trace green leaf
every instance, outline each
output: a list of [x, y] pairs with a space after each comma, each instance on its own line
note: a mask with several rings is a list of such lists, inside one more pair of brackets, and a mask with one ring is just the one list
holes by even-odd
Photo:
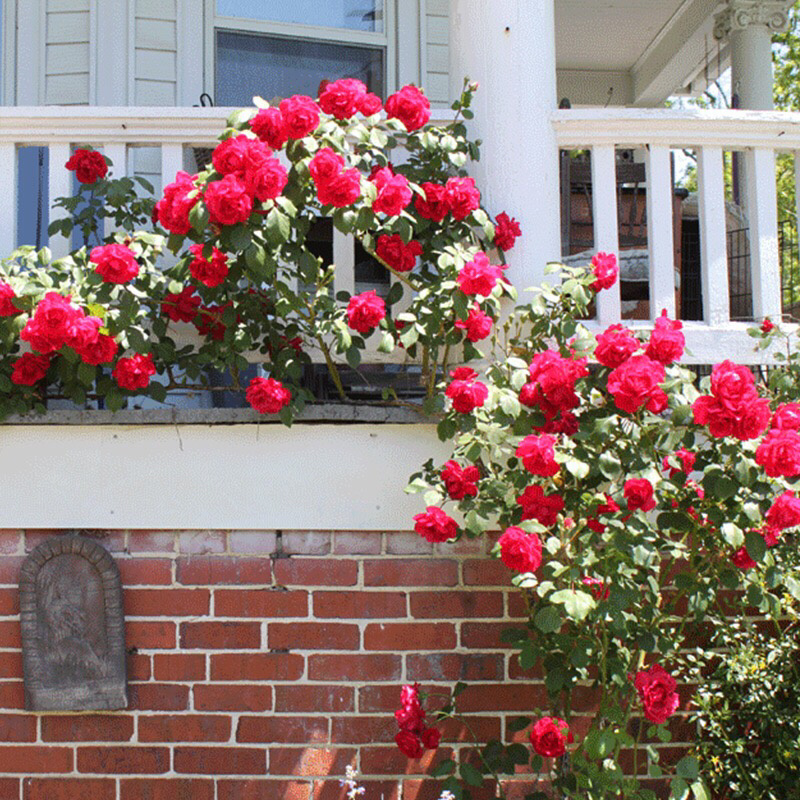
[[695, 780], [691, 785], [691, 790], [694, 796], [695, 800], [710, 800], [710, 798], [706, 787], [702, 780]]
[[711, 492], [712, 496], [720, 500], [725, 500], [731, 498], [736, 494], [738, 487], [737, 482], [729, 478], [723, 476], [713, 482]]
[[619, 458], [613, 453], [605, 450], [600, 456], [598, 461], [600, 470], [607, 479], [613, 480], [621, 474], [622, 468]]
[[158, 402], [164, 402], [167, 396], [167, 392], [166, 388], [163, 384], [153, 381], [149, 386], [149, 393], [152, 398]]
[[514, 743], [506, 747], [506, 753], [514, 765], [522, 765], [527, 764], [529, 756], [528, 748], [520, 743]]
[[748, 553], [754, 561], [759, 562], [763, 560], [767, 550], [767, 546], [764, 537], [758, 533], [750, 531], [745, 534], [745, 545]]
[[402, 298], [404, 289], [403, 288], [403, 284], [398, 281], [398, 282], [393, 283], [386, 298], [386, 304], [391, 306], [396, 303]]
[[510, 732], [518, 732], [524, 729], [530, 725], [532, 721], [530, 717], [518, 717], [512, 719], [507, 723], [507, 727]]
[[90, 387], [93, 385], [97, 369], [95, 366], [82, 362], [78, 365], [77, 374], [78, 381], [85, 387]]
[[203, 202], [199, 201], [193, 206], [189, 212], [189, 221], [194, 231], [201, 235], [209, 225], [210, 217], [208, 210]]
[[476, 787], [481, 786], [484, 780], [483, 774], [477, 769], [469, 763], [463, 763], [459, 765], [459, 773], [461, 777], [468, 785]]
[[561, 627], [563, 621], [561, 615], [556, 607], [552, 606], [546, 606], [537, 612], [534, 618], [534, 624], [538, 629], [544, 633], [548, 633], [556, 631]]
[[278, 246], [288, 241], [291, 234], [291, 219], [276, 206], [271, 209], [267, 216], [265, 224], [265, 230], [268, 241], [273, 246]]
[[347, 362], [354, 369], [360, 365], [361, 361], [361, 354], [359, 348], [354, 344], [347, 349], [345, 354]]
[[596, 606], [596, 602], [592, 595], [582, 591], [570, 589], [564, 589], [553, 593], [550, 597], [551, 602], [556, 603], [563, 604], [566, 612], [571, 618], [579, 621], [584, 619]]
[[676, 777], [672, 779], [670, 786], [671, 791], [670, 794], [670, 800], [688, 800], [689, 794], [689, 788], [685, 780], [679, 777]]
[[570, 457], [565, 463], [567, 469], [576, 479], [581, 480], [587, 477], [590, 471], [590, 466], [586, 463]]
[[699, 767], [697, 759], [691, 756], [685, 756], [676, 764], [676, 772], [678, 776], [690, 781], [693, 781], [697, 779], [699, 775]]
[[456, 765], [454, 761], [450, 759], [445, 759], [436, 766], [431, 773], [431, 776], [436, 778], [451, 774], [455, 768]]
[[393, 335], [386, 331], [383, 335], [380, 345], [377, 347], [378, 352], [389, 353], [393, 352], [395, 345], [395, 340]]

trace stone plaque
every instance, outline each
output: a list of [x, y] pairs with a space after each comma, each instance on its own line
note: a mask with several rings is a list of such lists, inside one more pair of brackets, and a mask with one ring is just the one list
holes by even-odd
[[20, 575], [20, 606], [26, 709], [34, 711], [71, 711], [124, 709], [127, 705], [127, 694], [122, 595], [118, 568], [109, 553], [97, 541], [71, 534], [52, 538], [37, 547], [23, 563]]

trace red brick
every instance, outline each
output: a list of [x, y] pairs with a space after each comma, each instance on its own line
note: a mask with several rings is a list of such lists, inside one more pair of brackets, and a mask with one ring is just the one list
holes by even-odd
[[503, 618], [504, 612], [503, 595], [499, 592], [477, 592], [473, 591], [457, 592], [440, 592], [417, 592], [410, 595], [411, 616], [417, 618], [459, 619], [488, 617]]
[[527, 713], [533, 708], [545, 706], [547, 702], [547, 694], [544, 686], [539, 684], [471, 684], [459, 696], [458, 705], [460, 712], [481, 711], [517, 711], [523, 713]]
[[182, 714], [180, 715], [161, 715], [149, 717], [141, 716], [138, 722], [138, 742], [221, 742], [229, 740], [231, 732], [231, 717], [220, 715], [200, 715]]
[[129, 690], [130, 708], [140, 710], [156, 710], [173, 711], [184, 710], [188, 708], [189, 687], [174, 684], [144, 683], [142, 684], [129, 684]]
[[[63, 778], [24, 778], [23, 783], [23, 800], [116, 800], [116, 782], [112, 779], [79, 779], [75, 780]], [[1, 794], [4, 798], [11, 795]], [[13, 797], [17, 797], [16, 792]]]
[[453, 753], [452, 748], [440, 747], [436, 750], [427, 750], [420, 759], [410, 759], [401, 752], [395, 745], [391, 747], [364, 747], [360, 749], [361, 759], [360, 769], [366, 774], [382, 775], [413, 774], [424, 774], [429, 772], [441, 761], [452, 757]]
[[355, 710], [354, 688], [345, 686], [308, 685], [280, 685], [275, 687], [275, 712], [340, 712], [351, 711]]
[[[113, 552], [122, 552], [125, 548], [125, 532], [120, 530], [83, 530], [82, 535], [100, 542], [106, 550]], [[45, 541], [54, 537], [68, 535], [68, 531], [61, 529], [26, 529], [25, 534], [25, 552], [30, 552]]]
[[77, 747], [77, 763], [78, 771], [84, 773], [119, 774], [160, 774], [169, 771], [170, 765], [170, 754], [168, 748], [141, 747], [121, 746], [117, 747]]
[[286, 748], [269, 748], [270, 775], [315, 776], [343, 775], [347, 765], [354, 765], [356, 757], [356, 749], [339, 749], [303, 747], [304, 748]]
[[351, 586], [356, 584], [358, 576], [358, 565], [356, 561], [346, 560], [299, 558], [294, 557], [275, 559], [273, 568], [276, 583], [283, 585], [312, 586]]
[[126, 643], [126, 648], [146, 649], [173, 649], [176, 645], [176, 627], [174, 622], [159, 622], [127, 621], [125, 625]]
[[453, 649], [456, 645], [457, 639], [455, 627], [452, 623], [374, 623], [366, 626], [364, 634], [364, 649], [369, 650], [392, 650], [390, 651], [429, 649], [440, 650]]
[[336, 532], [334, 536], [333, 554], [377, 555], [381, 553], [382, 543], [382, 534], [378, 532]]
[[238, 747], [203, 747], [191, 748], [177, 747], [174, 751], [174, 768], [177, 773], [190, 774], [256, 775], [266, 774], [266, 760], [265, 751], [261, 748], [254, 749]]
[[4, 652], [0, 658], [0, 678], [21, 678], [23, 673], [22, 658], [21, 652]]
[[407, 678], [412, 681], [444, 680], [448, 681], [503, 680], [504, 659], [501, 654], [449, 653], [433, 653], [431, 654], [410, 654], [406, 656]]
[[[441, 779], [411, 779], [402, 781], [402, 794], [403, 800], [438, 800], [442, 789]], [[471, 800], [494, 800], [496, 796], [496, 782], [486, 780], [480, 788], [469, 787]], [[507, 793], [504, 797], [508, 800], [523, 800], [523, 796], [528, 794], [535, 788], [529, 781], [523, 784], [525, 791], [518, 795]]]
[[325, 555], [330, 552], [331, 542], [331, 534], [327, 532], [302, 530], [304, 531], [283, 531], [281, 539], [281, 548], [284, 553], [291, 554], [314, 555]]
[[[370, 798], [377, 798], [381, 800], [400, 800], [400, 789], [397, 781], [388, 781], [364, 780], [359, 778], [358, 785], [366, 790], [363, 797]], [[338, 780], [325, 779], [315, 781], [313, 785], [312, 800], [347, 800], [347, 787], [342, 784], [342, 778]], [[441, 784], [438, 785], [441, 791]]]
[[245, 531], [229, 531], [228, 536], [228, 547], [231, 553], [262, 555], [273, 555], [277, 549], [277, 532], [266, 530], [247, 530]]
[[314, 615], [319, 618], [342, 618], [355, 619], [401, 617], [406, 617], [406, 597], [404, 593], [396, 592], [360, 592], [346, 591], [338, 592], [321, 591], [313, 594]]
[[120, 800], [214, 800], [214, 784], [212, 780], [166, 778], [168, 779], [127, 779], [121, 781], [121, 791]]
[[5, 556], [0, 559], [0, 584], [17, 586], [19, 582], [19, 574], [20, 568], [24, 560], [23, 556]]
[[470, 559], [463, 562], [463, 583], [467, 586], [473, 585], [490, 586], [506, 586], [511, 585], [512, 572], [499, 559], [484, 558], [480, 559]]
[[225, 584], [246, 585], [268, 585], [271, 581], [271, 561], [267, 558], [237, 558], [225, 556], [193, 556], [177, 559], [177, 579], [180, 584], [209, 585]]
[[[341, 743], [352, 744], [393, 743], [397, 726], [387, 725], [387, 715], [335, 717], [332, 719], [331, 742], [337, 744]], [[442, 734], [442, 742], [456, 742], [471, 743], [475, 740], [469, 731], [473, 731], [478, 741], [482, 742], [501, 738], [501, 721], [499, 717], [481, 717], [469, 716], [467, 724], [457, 719], [452, 719], [441, 722], [430, 721]]]
[[217, 800], [310, 800], [311, 784], [307, 782], [283, 780], [260, 780], [232, 781], [218, 781], [218, 789]]
[[401, 690], [402, 686], [399, 683], [395, 685], [377, 685], [365, 686], [359, 689], [359, 710], [362, 712], [383, 712], [390, 713], [398, 708]]
[[272, 706], [272, 690], [270, 686], [256, 685], [195, 685], [193, 689], [194, 699], [194, 709], [204, 711], [240, 711], [257, 712], [271, 710]]
[[22, 681], [4, 681], [0, 682], [0, 708], [7, 709], [24, 709], [24, 685]]
[[124, 593], [124, 613], [129, 616], [171, 616], [169, 617], [208, 615], [210, 607], [210, 591], [206, 589], [127, 589]]
[[304, 617], [308, 615], [308, 593], [304, 591], [289, 591], [278, 589], [261, 589], [257, 590], [215, 590], [214, 611], [216, 617], [257, 617], [261, 618], [286, 617]]
[[354, 650], [359, 648], [360, 633], [358, 626], [354, 624], [336, 624], [307, 622], [295, 623], [269, 623], [268, 628], [268, 644], [271, 649], [336, 650]]
[[175, 551], [176, 537], [173, 532], [156, 530], [152, 531], [139, 530], [141, 531], [131, 531], [129, 537], [128, 548], [131, 553], [139, 553], [158, 552], [171, 553]]
[[0, 741], [13, 742], [31, 742], [36, 740], [36, 727], [37, 717], [33, 716], [18, 714], [0, 714]]
[[119, 558], [117, 561], [123, 586], [134, 585], [168, 585], [172, 583], [172, 561], [168, 559], [150, 558]]
[[433, 543], [428, 541], [418, 534], [409, 532], [391, 532], [386, 534], [386, 553], [392, 555], [407, 555], [430, 554], [433, 552]]
[[43, 716], [41, 721], [42, 729], [41, 735], [43, 741], [58, 742], [74, 741], [91, 742], [116, 741], [128, 741], [133, 737], [134, 723], [133, 717], [125, 715], [98, 715], [56, 716]]
[[267, 653], [249, 654], [227, 654], [211, 655], [211, 681], [230, 681], [297, 680], [302, 676], [304, 667], [304, 660], [302, 656], [296, 654], [280, 653]]
[[257, 622], [199, 622], [197, 623], [181, 623], [181, 647], [188, 649], [248, 649], [261, 648], [261, 624]]
[[0, 529], [0, 554], [15, 554], [19, 552], [23, 549], [23, 532], [19, 529]]
[[190, 654], [180, 653], [178, 654], [154, 654], [153, 659], [153, 668], [154, 678], [158, 680], [178, 682], [183, 681], [202, 681], [206, 679], [206, 656], [202, 654]]
[[226, 534], [222, 531], [204, 530], [206, 531], [187, 531], [178, 533], [178, 545], [181, 553], [196, 554], [221, 553], [225, 551], [226, 547]]
[[2, 589], [0, 592], [0, 615], [6, 616], [9, 615], [17, 615], [19, 612], [19, 592], [14, 589]]
[[20, 623], [17, 619], [12, 621], [0, 621], [0, 647], [5, 648], [21, 648], [21, 638]]
[[71, 749], [64, 747], [44, 747], [40, 745], [32, 746], [25, 745], [23, 746], [6, 746], [0, 747], [0, 773], [62, 773], [71, 772], [73, 767], [73, 755]]
[[514, 619], [528, 619], [529, 615], [528, 607], [525, 598], [521, 592], [509, 592], [507, 598], [508, 616]]
[[295, 743], [299, 744], [314, 743], [328, 743], [328, 733], [329, 721], [327, 717], [305, 716], [265, 716], [240, 716], [236, 734], [236, 741], [247, 743]]
[[[10, 800], [16, 800], [19, 796], [19, 778], [12, 778], [4, 779], [0, 778], [0, 797], [7, 798]], [[95, 798], [91, 796], [87, 796], [86, 800], [107, 800], [105, 797]], [[32, 800], [47, 800], [42, 795]], [[24, 781], [32, 781], [33, 779], [28, 778]], [[64, 798], [64, 800], [72, 800], [72, 798]], [[57, 797], [53, 800], [60, 800]], [[109, 800], [114, 800], [114, 798], [110, 798]]]
[[401, 676], [402, 665], [400, 656], [385, 654], [359, 654], [355, 655], [331, 654], [313, 654], [308, 657], [308, 678], [313, 681], [372, 681], [399, 680]]
[[511, 645], [501, 640], [501, 633], [509, 628], [518, 627], [507, 622], [464, 622], [461, 627], [461, 645], [466, 648], [512, 649]]
[[424, 558], [414, 559], [387, 559], [365, 560], [364, 565], [364, 585], [369, 586], [455, 586], [458, 581], [458, 562], [454, 560]]
[[434, 547], [434, 554], [445, 556], [462, 555], [485, 555], [487, 548], [487, 538], [484, 536], [478, 536], [473, 538], [463, 537], [457, 541], [436, 543]]

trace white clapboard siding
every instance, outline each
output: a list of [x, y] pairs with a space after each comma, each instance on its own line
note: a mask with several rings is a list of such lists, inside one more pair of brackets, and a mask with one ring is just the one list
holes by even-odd
[[87, 104], [90, 100], [90, 21], [89, 0], [47, 0], [46, 12], [44, 104], [73, 105]]
[[177, 83], [178, 68], [177, 27], [177, 13], [175, 0], [136, 0], [134, 34], [134, 104], [146, 106], [170, 106], [178, 104]]
[[449, 28], [450, 0], [425, 0], [424, 41], [421, 45], [424, 53], [424, 66], [423, 82], [427, 95], [432, 103], [440, 105], [450, 105], [449, 52]]

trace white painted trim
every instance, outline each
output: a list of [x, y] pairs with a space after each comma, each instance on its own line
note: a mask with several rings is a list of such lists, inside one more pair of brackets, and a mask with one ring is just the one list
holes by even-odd
[[647, 152], [647, 212], [648, 228], [650, 313], [651, 319], [656, 319], [664, 309], [671, 319], [675, 319], [675, 268], [673, 226], [673, 189], [672, 184], [670, 151], [668, 147], [651, 145]]
[[[594, 250], [598, 252], [606, 252], [615, 254], [619, 253], [616, 169], [616, 152], [613, 146], [600, 146], [592, 149], [592, 193], [594, 228]], [[621, 303], [619, 281], [608, 290], [598, 293], [596, 300], [598, 323], [605, 326], [618, 322], [621, 318]]]
[[46, 39], [46, 7], [45, 0], [18, 0], [17, 7], [16, 54], [14, 74], [16, 81], [15, 104], [38, 106], [44, 101], [44, 74]]
[[0, 483], [3, 487], [3, 524], [8, 528], [243, 529], [411, 530], [414, 515], [424, 510], [422, 496], [403, 493], [408, 479], [429, 457], [442, 464], [451, 451], [438, 440], [433, 425], [297, 425], [290, 429], [281, 426], [247, 424], [228, 426], [199, 425], [83, 426], [0, 426]]
[[[71, 145], [67, 142], [60, 142], [51, 145], [49, 149], [49, 174], [48, 179], [50, 210], [50, 222], [66, 217], [67, 213], [65, 209], [53, 207], [52, 204], [56, 198], [73, 196], [73, 173], [63, 167], [71, 156]], [[69, 239], [59, 234], [49, 237], [49, 247], [55, 258], [66, 256], [71, 251], [71, 245]], [[76, 139], [79, 143], [84, 144], [82, 140]]]
[[199, 102], [200, 96], [203, 92], [208, 92], [213, 98], [214, 86], [207, 87], [204, 78], [204, 47], [198, 47], [197, 42], [205, 42], [204, 13], [197, 14], [198, 0], [177, 0], [176, 38], [177, 58], [177, 79], [176, 94], [179, 106], [191, 106]]
[[[428, 66], [427, 49], [427, 0], [418, 0], [418, 30], [417, 34], [418, 46], [418, 71], [417, 85], [423, 86], [427, 79]], [[452, 96], [452, 85], [450, 92]], [[449, 82], [452, 84], [452, 77]]]
[[2, 82], [0, 82], [0, 104], [12, 106], [15, 102], [16, 27], [16, 0], [0, 0], [0, 14], [2, 14], [2, 38], [0, 42], [0, 69], [2, 69]]
[[17, 197], [18, 167], [17, 154], [15, 145], [3, 142], [0, 146], [0, 222], [0, 258], [4, 258], [16, 248], [17, 213]]
[[352, 236], [342, 233], [333, 225], [333, 262], [336, 267], [335, 292], [346, 291], [352, 295], [355, 294], [355, 264], [354, 241]]

